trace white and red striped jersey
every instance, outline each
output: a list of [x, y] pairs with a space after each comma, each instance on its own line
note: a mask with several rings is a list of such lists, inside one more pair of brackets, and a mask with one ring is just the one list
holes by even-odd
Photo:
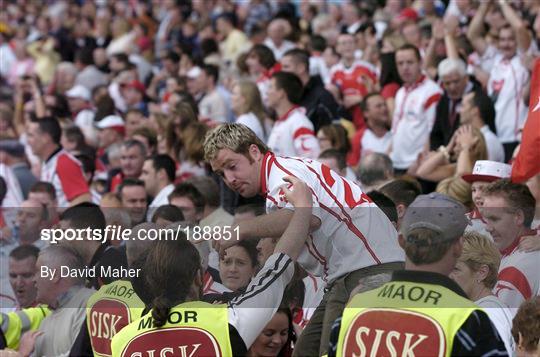
[[308, 274], [308, 276], [303, 279], [304, 287], [304, 299], [303, 304], [301, 309], [299, 309], [293, 317], [295, 323], [300, 327], [305, 328], [309, 322], [316, 309], [319, 305], [324, 295], [324, 289], [325, 285], [322, 278], [313, 276]]
[[320, 151], [319, 142], [315, 136], [313, 124], [305, 114], [305, 109], [301, 107], [295, 106], [284, 115], [276, 121], [272, 129], [268, 138], [268, 147], [274, 152], [279, 155], [288, 156], [295, 156], [311, 158], [317, 158]]
[[392, 151], [390, 156], [396, 169], [408, 169], [416, 160], [418, 155], [422, 150], [429, 139], [429, 136], [434, 123], [436, 111], [436, 105], [442, 95], [443, 91], [435, 82], [423, 75], [414, 85], [401, 87], [396, 94], [395, 105], [392, 126]]
[[261, 192], [266, 198], [267, 211], [285, 208], [295, 209], [286, 199], [281, 188], [284, 183], [283, 177], [290, 175], [304, 181], [310, 187], [313, 194], [313, 214], [321, 220], [321, 226], [309, 236], [304, 249], [298, 259], [299, 264], [309, 273], [322, 278], [326, 283], [330, 283], [352, 271], [383, 263], [404, 261], [404, 251], [398, 246], [397, 232], [386, 216], [357, 185], [334, 172], [328, 167], [314, 160], [276, 156], [270, 152], [264, 156], [261, 171]]
[[495, 121], [497, 132], [497, 136], [502, 143], [507, 143], [519, 141], [521, 136], [520, 131], [527, 117], [528, 110], [523, 101], [523, 93], [530, 79], [528, 70], [523, 65], [519, 56], [517, 55], [510, 60], [504, 60], [502, 54], [498, 54], [491, 70], [487, 88], [488, 94], [494, 102], [496, 112]]
[[41, 169], [40, 180], [50, 182], [55, 188], [57, 198], [59, 207], [68, 207], [70, 201], [83, 194], [89, 193], [89, 188], [85, 178], [81, 164], [76, 158], [62, 148], [58, 148], [46, 161], [42, 162]]
[[[517, 249], [521, 237], [518, 237], [511, 246], [501, 252], [502, 256], [498, 274], [498, 280], [494, 289], [494, 294], [504, 303], [512, 308], [518, 308], [524, 301], [540, 294], [540, 251], [526, 252]], [[532, 231], [525, 235], [534, 235], [538, 232]]]

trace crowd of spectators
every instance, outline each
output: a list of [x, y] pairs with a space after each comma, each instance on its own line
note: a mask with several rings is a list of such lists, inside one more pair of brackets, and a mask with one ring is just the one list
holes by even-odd
[[[231, 351], [253, 356], [332, 355], [343, 352], [333, 329], [356, 285], [361, 293], [381, 286], [391, 278], [384, 267], [397, 261], [409, 269], [410, 252], [397, 239], [409, 207], [422, 194], [444, 195], [464, 206], [469, 224], [459, 235], [460, 251], [448, 275], [459, 287], [460, 294], [484, 309], [509, 355], [540, 352], [540, 172], [524, 182], [511, 182], [512, 161], [518, 153], [530, 107], [538, 107], [531, 83], [535, 63], [540, 57], [540, 2], [532, 0], [246, 0], [23, 1], [0, 2], [0, 306], [1, 345], [16, 355], [113, 355], [112, 336], [100, 331], [98, 345], [85, 309], [96, 305], [96, 291], [105, 286], [136, 290], [135, 307], [151, 309], [157, 327], [168, 326], [161, 313], [189, 295], [173, 278], [175, 273], [198, 283], [201, 302], [228, 304]], [[237, 245], [211, 245], [211, 239], [195, 244], [199, 259], [189, 249], [134, 241], [72, 241], [55, 246], [42, 239], [43, 229], [105, 229], [111, 225], [130, 232], [180, 226], [197, 232], [241, 232], [242, 239]], [[159, 279], [144, 288], [98, 277], [44, 278], [43, 268], [146, 268], [150, 279]], [[306, 182], [313, 194], [313, 213], [303, 253], [296, 256], [291, 233], [303, 233], [300, 216], [302, 182], [289, 182], [299, 191], [271, 192], [271, 185], [286, 183], [270, 175], [271, 165]], [[267, 294], [249, 304], [243, 299], [265, 276], [276, 275], [270, 292], [280, 295], [275, 307]], [[340, 229], [353, 231], [358, 218], [361, 240], [390, 242], [376, 249], [351, 247]], [[295, 273], [287, 278], [276, 273], [287, 269], [277, 252], [295, 260]], [[377, 262], [356, 266], [356, 250], [368, 250]], [[342, 282], [343, 303], [336, 316], [328, 312]], [[482, 337], [471, 335], [469, 343], [485, 347], [460, 351], [489, 354]], [[344, 276], [381, 265], [351, 286]], [[337, 210], [339, 223], [330, 225], [316, 210]], [[248, 158], [236, 171], [225, 151]], [[270, 216], [275, 207], [295, 210], [295, 216]], [[307, 170], [321, 182], [314, 184], [294, 170]], [[175, 289], [176, 299], [159, 295], [159, 289]], [[324, 206], [321, 185], [335, 206]], [[368, 219], [359, 211], [384, 212]], [[240, 312], [245, 306], [260, 308], [251, 314]], [[318, 260], [305, 263], [308, 249]], [[376, 259], [386, 253], [393, 256], [386, 261]], [[351, 218], [341, 205], [349, 205]]]

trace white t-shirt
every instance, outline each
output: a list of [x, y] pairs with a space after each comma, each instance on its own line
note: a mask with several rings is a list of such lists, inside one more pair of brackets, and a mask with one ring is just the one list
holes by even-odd
[[262, 163], [261, 182], [261, 193], [266, 196], [266, 206], [267, 212], [284, 208], [294, 210], [293, 206], [287, 201], [281, 189], [284, 182], [282, 178], [288, 175], [294, 176], [306, 182], [313, 192], [313, 214], [321, 220], [321, 226], [310, 235], [298, 259], [298, 263], [309, 273], [315, 276], [320, 276], [327, 284], [351, 272], [367, 267], [384, 263], [404, 261], [404, 251], [398, 246], [397, 232], [386, 216], [362, 191], [359, 186], [336, 173], [326, 166], [314, 160], [306, 159], [279, 157], [270, 152], [265, 155]]
[[418, 155], [423, 149], [429, 138], [430, 133], [434, 123], [436, 111], [436, 105], [443, 93], [441, 88], [433, 81], [425, 76], [422, 76], [416, 84], [406, 87], [404, 86], [399, 89], [396, 95], [395, 106], [392, 125], [392, 151], [390, 155], [393, 162], [394, 167], [398, 169], [408, 169], [417, 159]]
[[498, 137], [502, 143], [506, 143], [519, 141], [521, 136], [519, 130], [523, 125], [526, 119], [528, 111], [523, 101], [523, 93], [530, 79], [529, 72], [523, 65], [519, 56], [517, 55], [510, 60], [503, 59], [503, 55], [499, 53], [496, 57], [492, 68], [491, 69], [487, 87], [488, 94], [494, 102], [496, 112], [495, 121]]
[[497, 330], [503, 340], [509, 356], [511, 356], [515, 350], [515, 344], [511, 332], [512, 322], [514, 315], [510, 309], [494, 295], [490, 295], [475, 301], [475, 304], [482, 308], [486, 313]]
[[390, 131], [381, 137], [376, 136], [371, 129], [367, 128], [364, 133], [360, 139], [360, 143], [361, 157], [373, 152], [386, 154], [389, 150], [392, 142], [392, 135]]
[[320, 151], [319, 142], [315, 136], [313, 124], [305, 114], [305, 109], [301, 107], [293, 107], [282, 117], [276, 121], [272, 129], [267, 143], [269, 148], [278, 155], [298, 157], [317, 158]]
[[286, 40], [284, 40], [280, 47], [277, 47], [274, 43], [270, 38], [267, 38], [264, 42], [264, 43], [268, 48], [272, 50], [274, 56], [277, 61], [281, 60], [281, 59], [286, 52], [292, 49], [296, 48], [296, 46], [293, 42]]
[[151, 221], [152, 217], [157, 209], [158, 207], [169, 204], [168, 196], [173, 191], [175, 186], [171, 183], [163, 188], [156, 196], [153, 200], [148, 207], [147, 216], [147, 221]]
[[272, 127], [271, 123], [267, 120], [264, 121], [265, 124], [264, 131], [260, 121], [254, 113], [250, 112], [241, 115], [236, 119], [236, 123], [245, 125], [253, 131], [257, 136], [261, 140], [266, 143], [269, 134], [270, 134]]
[[227, 106], [225, 100], [217, 90], [214, 90], [203, 97], [199, 104], [199, 110], [201, 118], [223, 123], [227, 121]]
[[480, 130], [485, 140], [487, 148], [488, 154], [488, 159], [491, 161], [504, 162], [505, 155], [503, 146], [497, 136], [491, 131], [487, 125], [484, 125]]

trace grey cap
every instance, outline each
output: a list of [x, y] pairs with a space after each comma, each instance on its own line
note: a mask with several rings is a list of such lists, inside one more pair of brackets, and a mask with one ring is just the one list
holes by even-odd
[[418, 196], [407, 209], [402, 221], [400, 231], [409, 243], [414, 243], [408, 235], [414, 228], [425, 228], [430, 229], [438, 233], [438, 241], [434, 243], [454, 240], [462, 236], [469, 222], [466, 216], [466, 208], [459, 202], [445, 195], [437, 193], [430, 193], [430, 194]]
[[0, 140], [0, 151], [4, 151], [10, 155], [17, 157], [23, 157], [25, 154], [25, 150], [23, 144], [18, 141], [19, 140], [11, 139], [7, 139], [5, 140]]

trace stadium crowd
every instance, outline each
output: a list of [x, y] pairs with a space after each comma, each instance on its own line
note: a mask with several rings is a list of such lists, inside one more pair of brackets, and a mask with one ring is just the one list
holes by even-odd
[[[533, 0], [94, 0], [52, 1], [7, 0], [0, 2], [0, 356], [367, 356], [389, 355], [450, 356], [540, 356], [540, 2]], [[108, 239], [67, 239], [69, 231], [113, 232]], [[54, 245], [44, 238], [44, 231], [65, 233]], [[160, 229], [166, 233], [158, 239], [141, 239]]]

